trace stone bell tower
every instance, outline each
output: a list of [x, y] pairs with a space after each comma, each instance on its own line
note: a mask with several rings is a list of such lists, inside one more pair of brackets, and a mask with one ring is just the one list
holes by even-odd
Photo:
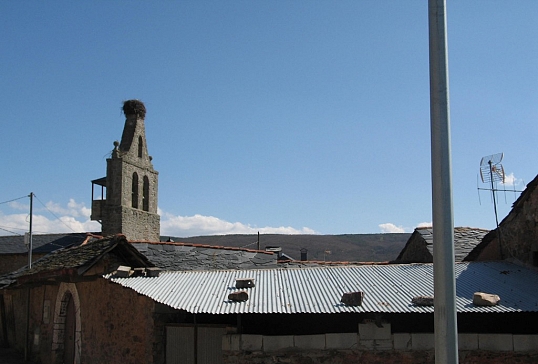
[[[153, 169], [152, 157], [148, 155], [144, 123], [146, 110], [144, 104], [138, 100], [129, 100], [124, 102], [123, 111], [126, 117], [121, 142], [115, 142], [111, 157], [107, 159], [107, 173], [106, 177], [92, 181], [92, 210], [91, 219], [100, 221], [102, 225], [102, 234], [106, 236], [119, 233], [123, 234], [131, 241], [160, 241], [160, 217], [157, 213], [158, 181], [158, 172]], [[95, 185], [101, 186], [101, 199], [93, 198]]]

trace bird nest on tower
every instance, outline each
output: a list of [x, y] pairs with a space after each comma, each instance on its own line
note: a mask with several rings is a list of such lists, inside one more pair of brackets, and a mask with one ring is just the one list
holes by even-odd
[[145, 118], [146, 110], [146, 109], [143, 103], [139, 100], [128, 100], [123, 103], [123, 111], [125, 115], [136, 115], [142, 118]]

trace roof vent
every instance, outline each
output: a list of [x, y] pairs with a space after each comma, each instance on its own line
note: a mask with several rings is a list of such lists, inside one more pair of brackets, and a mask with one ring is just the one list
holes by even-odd
[[136, 277], [145, 276], [145, 268], [134, 268], [133, 270], [132, 277]]
[[412, 298], [412, 303], [418, 306], [433, 306], [434, 304], [434, 297], [432, 296], [418, 296]]
[[248, 300], [248, 293], [245, 291], [239, 291], [228, 294], [228, 298], [229, 300], [237, 302], [243, 302]]
[[146, 269], [146, 276], [149, 277], [157, 277], [160, 275], [161, 269], [157, 267], [150, 267]]
[[280, 259], [282, 255], [282, 247], [278, 246], [266, 246], [265, 250], [268, 252], [271, 252], [277, 255], [278, 259]]
[[132, 273], [131, 268], [128, 266], [124, 266], [120, 265], [116, 270], [116, 271], [115, 275], [118, 277], [126, 278], [130, 276]]
[[245, 288], [251, 288], [255, 287], [254, 278], [237, 278], [236, 281], [235, 287], [240, 289]]
[[344, 293], [341, 298], [341, 302], [349, 306], [361, 306], [364, 296], [364, 292], [359, 291], [357, 292], [352, 292]]

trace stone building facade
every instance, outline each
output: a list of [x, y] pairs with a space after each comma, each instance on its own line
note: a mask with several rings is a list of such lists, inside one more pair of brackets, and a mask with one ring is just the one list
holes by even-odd
[[538, 175], [533, 181], [529, 183], [518, 199], [514, 203], [511, 211], [501, 222], [498, 229], [493, 230], [485, 236], [482, 241], [469, 255], [466, 260], [474, 260], [479, 261], [508, 259], [518, 261], [526, 265], [538, 267]]
[[146, 110], [144, 104], [137, 100], [129, 100], [124, 103], [123, 109], [126, 119], [121, 142], [115, 142], [111, 157], [107, 161], [107, 177], [92, 181], [94, 185], [98, 185], [102, 187], [101, 199], [92, 199], [92, 220], [99, 220], [102, 225], [102, 234], [106, 236], [120, 233], [125, 235], [129, 240], [160, 241], [160, 218], [157, 213], [158, 195], [158, 172], [154, 170], [152, 163], [152, 157], [148, 154], [145, 131], [145, 116]]
[[[417, 227], [396, 259], [392, 263], [433, 263], [433, 250], [434, 245], [433, 236], [433, 227]], [[468, 255], [481, 241], [488, 232], [488, 230], [475, 228], [463, 227], [455, 227], [453, 232], [454, 244], [454, 255], [456, 263], [464, 260]]]

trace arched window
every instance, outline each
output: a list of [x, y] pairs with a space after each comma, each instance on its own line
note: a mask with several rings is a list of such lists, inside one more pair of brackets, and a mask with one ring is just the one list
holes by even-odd
[[134, 208], [138, 208], [138, 201], [139, 197], [138, 188], [138, 176], [136, 172], [134, 172], [132, 178], [132, 207]]
[[138, 139], [138, 157], [141, 158], [142, 158], [143, 154], [143, 141], [142, 136], [139, 136]]
[[143, 210], [145, 211], [149, 211], [149, 178], [146, 176], [144, 176], [143, 183]]

